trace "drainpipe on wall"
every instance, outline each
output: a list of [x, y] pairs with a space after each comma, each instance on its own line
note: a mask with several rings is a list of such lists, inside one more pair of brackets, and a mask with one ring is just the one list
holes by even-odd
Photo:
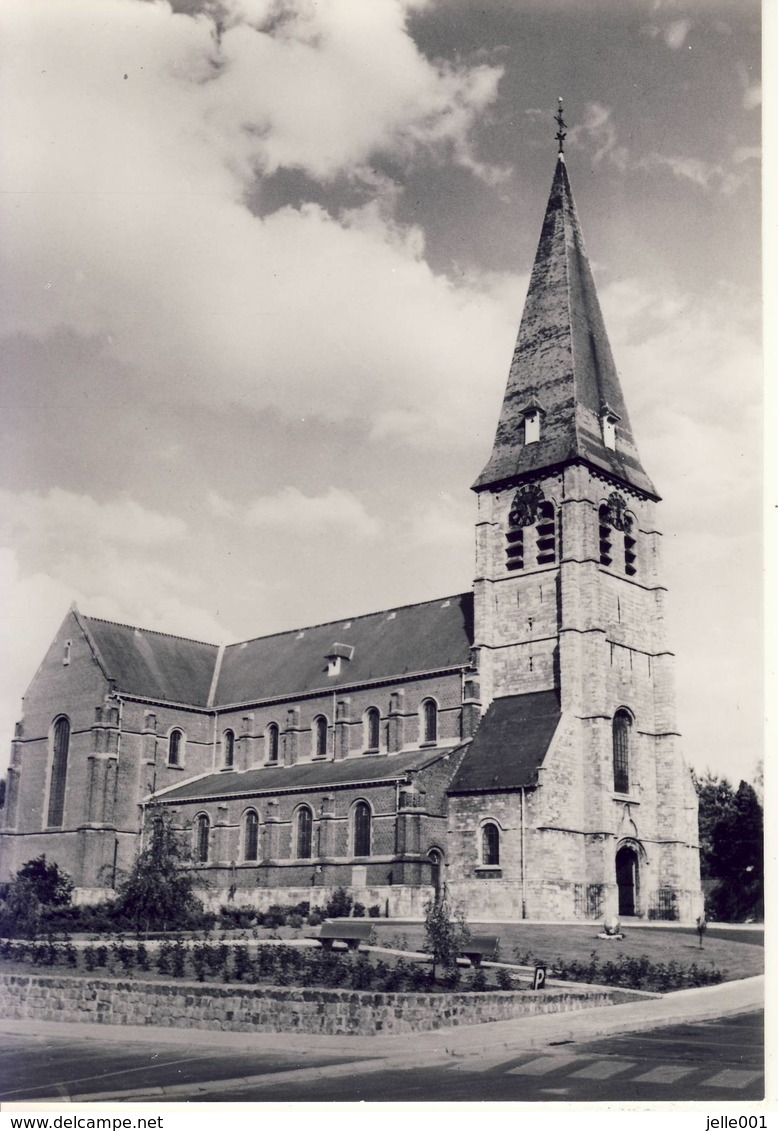
[[527, 919], [526, 894], [526, 879], [525, 856], [525, 790], [522, 786], [520, 791], [521, 797], [521, 885], [522, 907], [522, 919]]
[[217, 744], [218, 722], [218, 711], [214, 711], [213, 733], [212, 740], [212, 769], [215, 773], [217, 769]]

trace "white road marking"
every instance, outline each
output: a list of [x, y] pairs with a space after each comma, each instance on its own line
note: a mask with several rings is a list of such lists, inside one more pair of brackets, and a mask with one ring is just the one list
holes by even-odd
[[634, 1082], [657, 1083], [671, 1084], [692, 1072], [696, 1071], [696, 1067], [685, 1067], [670, 1065], [659, 1065], [648, 1072], [634, 1078]]
[[724, 1069], [716, 1075], [708, 1079], [701, 1082], [704, 1086], [741, 1089], [745, 1087], [749, 1084], [763, 1075], [760, 1071], [756, 1071], [732, 1069]]
[[540, 1057], [510, 1070], [506, 1074], [538, 1076], [545, 1075], [559, 1068], [564, 1068], [591, 1058], [570, 1054], [559, 1054]]
[[597, 1080], [605, 1080], [623, 1071], [636, 1067], [636, 1062], [604, 1060], [598, 1061], [571, 1074], [573, 1077]]

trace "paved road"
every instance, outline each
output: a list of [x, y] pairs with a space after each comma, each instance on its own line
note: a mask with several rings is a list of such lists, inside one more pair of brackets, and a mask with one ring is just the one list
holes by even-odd
[[349, 1056], [296, 1057], [287, 1053], [251, 1055], [232, 1049], [210, 1050], [201, 1046], [155, 1046], [153, 1042], [129, 1045], [107, 1037], [99, 1043], [55, 1037], [0, 1037], [0, 1097], [7, 1102], [48, 1098], [157, 1102], [191, 1100], [206, 1101], [442, 1101], [446, 1100], [567, 1101], [740, 1101], [762, 1099], [764, 1086], [764, 1014], [757, 1012], [720, 1020], [672, 1026], [590, 1042], [570, 1041], [512, 1055], [505, 1049], [424, 1067], [390, 1068], [378, 1057], [372, 1063], [354, 1053]]

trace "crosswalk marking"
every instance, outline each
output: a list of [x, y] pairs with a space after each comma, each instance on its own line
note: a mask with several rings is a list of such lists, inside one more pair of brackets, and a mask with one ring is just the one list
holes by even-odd
[[578, 1055], [560, 1054], [539, 1057], [518, 1067], [509, 1070], [506, 1074], [540, 1076], [545, 1075], [559, 1068], [565, 1068], [575, 1063], [579, 1063], [587, 1058]]
[[620, 1072], [636, 1067], [636, 1062], [605, 1060], [601, 1060], [570, 1074], [574, 1077], [599, 1080], [606, 1080]]
[[647, 1072], [634, 1078], [635, 1082], [649, 1083], [672, 1084], [686, 1075], [696, 1070], [694, 1067], [685, 1067], [670, 1065], [659, 1065]]
[[740, 1089], [745, 1087], [763, 1074], [759, 1071], [755, 1071], [732, 1069], [724, 1069], [714, 1076], [700, 1082], [705, 1086]]

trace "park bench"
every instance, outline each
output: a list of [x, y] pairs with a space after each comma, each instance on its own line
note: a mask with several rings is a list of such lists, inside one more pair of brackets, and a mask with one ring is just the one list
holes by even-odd
[[349, 949], [357, 949], [361, 943], [369, 943], [373, 928], [369, 921], [351, 920], [341, 920], [339, 921], [326, 921], [322, 924], [317, 938], [321, 946], [330, 951], [336, 941], [345, 942]]
[[471, 936], [467, 943], [460, 949], [460, 957], [468, 958], [472, 966], [479, 966], [483, 959], [489, 960], [495, 958], [499, 942], [499, 937], [495, 935], [476, 934]]

